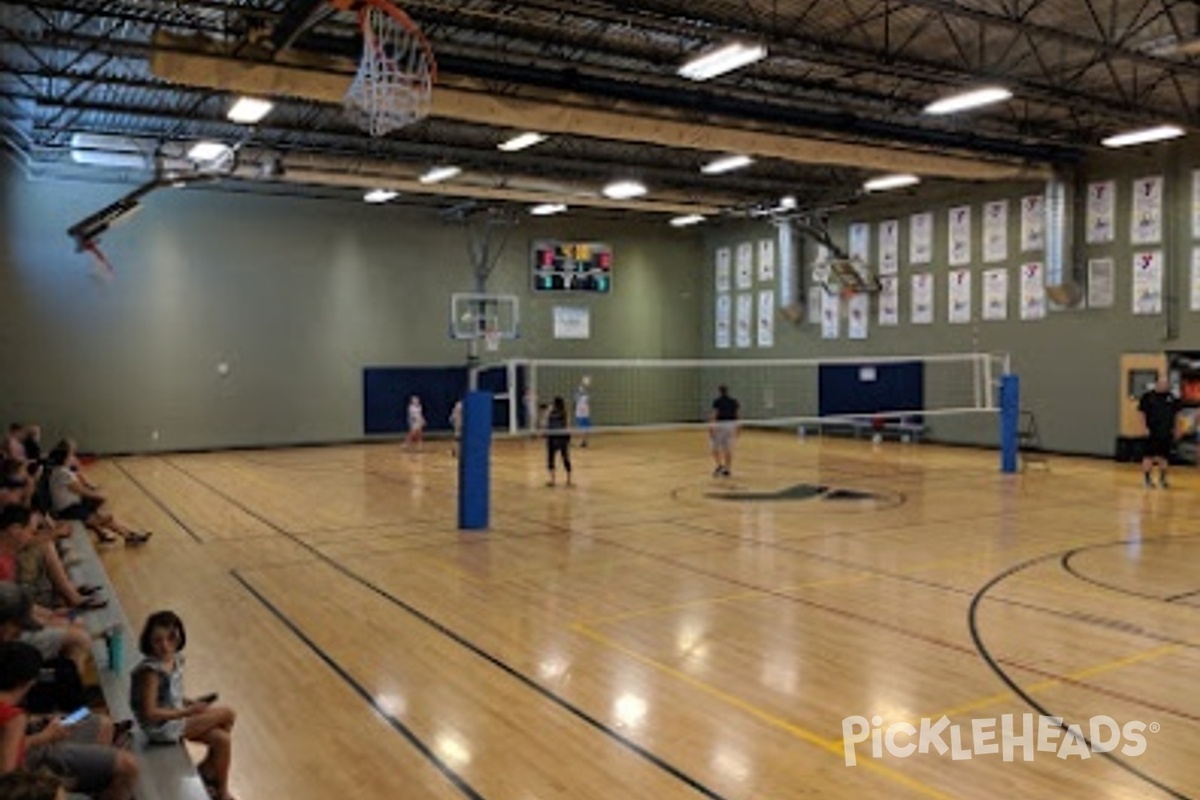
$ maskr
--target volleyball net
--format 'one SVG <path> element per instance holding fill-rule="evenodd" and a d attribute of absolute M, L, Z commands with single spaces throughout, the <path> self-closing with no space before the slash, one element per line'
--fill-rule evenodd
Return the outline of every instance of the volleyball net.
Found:
<path fill-rule="evenodd" d="M 979 436 L 983 426 L 996 430 L 978 417 L 1000 411 L 999 385 L 1002 376 L 1009 373 L 1009 357 L 1003 354 L 968 353 L 935 355 L 813 359 L 677 360 L 576 359 L 517 359 L 483 368 L 481 385 L 495 393 L 497 422 L 512 435 L 534 428 L 544 408 L 558 396 L 564 399 L 574 428 L 576 416 L 589 416 L 591 433 L 681 428 L 706 425 L 720 385 L 739 402 L 743 426 L 777 428 L 822 427 L 837 423 L 920 424 L 995 443 L 996 435 Z"/>

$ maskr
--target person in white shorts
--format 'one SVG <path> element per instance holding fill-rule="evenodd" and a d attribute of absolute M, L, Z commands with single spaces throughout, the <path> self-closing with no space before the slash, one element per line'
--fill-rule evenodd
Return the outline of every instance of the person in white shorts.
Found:
<path fill-rule="evenodd" d="M 740 403 L 729 395 L 727 386 L 721 385 L 718 389 L 718 397 L 713 401 L 709 427 L 711 448 L 715 464 L 713 477 L 730 477 L 734 442 L 737 435 L 737 423 L 740 413 Z"/>

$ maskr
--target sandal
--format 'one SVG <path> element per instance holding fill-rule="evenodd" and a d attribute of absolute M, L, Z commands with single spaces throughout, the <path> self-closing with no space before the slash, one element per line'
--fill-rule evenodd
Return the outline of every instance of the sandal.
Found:
<path fill-rule="evenodd" d="M 91 596 L 87 596 L 81 602 L 74 606 L 73 610 L 80 611 L 87 611 L 103 609 L 108 605 L 108 600 Z"/>
<path fill-rule="evenodd" d="M 76 591 L 80 594 L 86 597 L 89 597 L 101 591 L 103 587 L 96 585 L 84 584 L 76 587 Z"/>
<path fill-rule="evenodd" d="M 151 532 L 143 532 L 139 533 L 135 532 L 125 537 L 125 544 L 128 546 L 136 546 L 146 543 L 151 538 L 152 534 Z"/>
<path fill-rule="evenodd" d="M 133 741 L 133 729 L 134 723 L 131 719 L 114 723 L 113 727 L 112 746 L 120 749 L 131 749 Z"/>

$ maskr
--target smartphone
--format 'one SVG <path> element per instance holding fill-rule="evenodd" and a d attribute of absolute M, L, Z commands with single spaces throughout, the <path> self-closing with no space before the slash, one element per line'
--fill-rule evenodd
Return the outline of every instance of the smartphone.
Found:
<path fill-rule="evenodd" d="M 210 704 L 216 701 L 219 696 L 215 691 L 201 696 L 196 699 L 196 702 L 204 704 Z"/>
<path fill-rule="evenodd" d="M 82 707 L 68 715 L 60 720 L 60 724 L 66 726 L 71 726 L 77 724 L 87 718 L 91 713 L 89 708 Z"/>

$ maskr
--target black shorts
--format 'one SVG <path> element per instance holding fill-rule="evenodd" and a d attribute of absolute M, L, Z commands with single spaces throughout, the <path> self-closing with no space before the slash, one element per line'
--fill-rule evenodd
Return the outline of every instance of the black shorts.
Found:
<path fill-rule="evenodd" d="M 1151 436 L 1146 439 L 1144 451 L 1144 456 L 1150 458 L 1161 458 L 1166 459 L 1170 456 L 1173 445 L 1173 439 L 1169 437 Z"/>
<path fill-rule="evenodd" d="M 84 522 L 100 509 L 102 503 L 92 498 L 84 498 L 79 502 L 60 510 L 57 514 L 58 518 L 64 520 Z"/>

